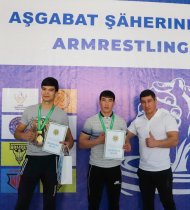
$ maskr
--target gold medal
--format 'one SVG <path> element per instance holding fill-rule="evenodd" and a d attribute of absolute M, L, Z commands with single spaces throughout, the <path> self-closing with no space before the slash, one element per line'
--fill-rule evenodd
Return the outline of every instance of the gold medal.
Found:
<path fill-rule="evenodd" d="M 37 132 L 38 134 L 42 134 L 42 130 L 38 130 Z"/>
<path fill-rule="evenodd" d="M 36 140 L 38 145 L 42 145 L 43 143 L 43 136 L 42 135 L 38 135 Z"/>

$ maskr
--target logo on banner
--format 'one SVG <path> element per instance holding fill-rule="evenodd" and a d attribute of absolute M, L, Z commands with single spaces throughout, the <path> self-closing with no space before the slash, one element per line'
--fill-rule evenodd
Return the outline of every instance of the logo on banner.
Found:
<path fill-rule="evenodd" d="M 10 143 L 10 150 L 12 150 L 14 154 L 16 161 L 20 164 L 23 160 L 26 153 L 26 149 L 27 149 L 26 143 Z"/>
<path fill-rule="evenodd" d="M 8 185 L 15 189 L 16 191 L 18 189 L 20 180 L 20 176 L 19 173 L 12 173 L 8 174 L 10 173 L 7 174 L 8 178 Z"/>
<path fill-rule="evenodd" d="M 57 94 L 55 99 L 54 104 L 65 111 L 65 112 L 70 113 L 76 113 L 77 111 L 77 91 L 74 89 L 61 89 L 63 90 L 59 90 Z"/>
<path fill-rule="evenodd" d="M 9 131 L 10 131 L 12 135 L 14 135 L 16 128 L 20 121 L 21 117 L 16 117 L 12 119 L 9 124 Z"/>
<path fill-rule="evenodd" d="M 16 168 L 7 169 L 3 168 L 1 170 L 1 180 L 4 180 L 1 183 L 1 192 L 4 193 L 17 193 L 18 185 L 19 187 L 20 177 L 19 173 L 20 171 L 20 167 L 16 167 Z"/>
<path fill-rule="evenodd" d="M 18 106 L 19 106 L 23 107 L 23 105 L 25 101 L 27 98 L 27 94 L 22 93 L 24 92 L 21 92 L 14 94 L 14 98 Z"/>
<path fill-rule="evenodd" d="M 2 91 L 2 111 L 5 112 L 22 112 L 26 109 L 25 108 L 31 105 L 39 103 L 38 102 L 39 89 L 29 88 L 3 88 Z"/>
<path fill-rule="evenodd" d="M 190 184 L 190 167 L 188 163 L 188 159 L 190 158 L 190 119 L 189 121 L 190 115 L 190 86 L 187 86 L 182 78 L 177 78 L 169 82 L 164 82 L 156 81 L 152 83 L 151 89 L 155 92 L 159 106 L 169 111 L 172 116 L 176 119 L 180 131 L 179 136 L 180 141 L 177 147 L 176 146 L 176 151 L 172 151 L 171 158 L 172 162 L 173 180 L 173 193 L 177 195 L 189 194 Z M 122 172 L 124 179 L 122 186 L 122 193 L 126 195 L 131 195 L 132 197 L 134 191 L 140 191 L 138 185 L 138 177 L 136 174 L 139 161 L 139 156 L 127 156 L 122 164 Z M 138 115 L 142 114 L 141 107 L 139 103 L 138 110 Z M 129 183 L 129 180 L 131 180 L 132 183 Z"/>

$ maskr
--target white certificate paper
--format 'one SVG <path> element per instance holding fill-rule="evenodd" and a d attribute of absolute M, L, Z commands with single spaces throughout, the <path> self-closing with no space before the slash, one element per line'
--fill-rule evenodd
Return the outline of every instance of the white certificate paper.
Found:
<path fill-rule="evenodd" d="M 42 148 L 42 150 L 50 153 L 60 155 L 61 150 L 62 146 L 62 144 L 60 144 L 60 141 L 64 141 L 65 139 L 68 127 L 69 126 L 62 125 L 51 122 L 50 121 L 49 126 L 45 140 L 44 144 Z"/>
<path fill-rule="evenodd" d="M 124 152 L 123 147 L 125 140 L 125 136 L 126 132 L 121 130 L 106 130 L 105 138 L 104 153 L 104 158 L 107 159 L 114 159 L 123 160 L 124 158 Z"/>

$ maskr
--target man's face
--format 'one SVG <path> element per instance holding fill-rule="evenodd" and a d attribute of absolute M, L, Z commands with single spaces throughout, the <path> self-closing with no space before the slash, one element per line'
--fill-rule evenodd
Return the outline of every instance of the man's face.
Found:
<path fill-rule="evenodd" d="M 113 107 L 115 103 L 113 99 L 114 98 L 105 97 L 101 97 L 100 104 L 101 112 L 104 114 L 111 114 L 113 109 Z"/>
<path fill-rule="evenodd" d="M 142 108 L 146 115 L 148 115 L 153 116 L 155 113 L 157 109 L 157 103 L 156 99 L 153 99 L 152 96 L 145 96 L 147 97 L 143 97 L 139 100 L 141 100 L 141 104 Z"/>
<path fill-rule="evenodd" d="M 42 90 L 41 93 L 43 102 L 54 102 L 54 101 L 57 91 L 56 91 L 54 86 L 42 86 Z"/>

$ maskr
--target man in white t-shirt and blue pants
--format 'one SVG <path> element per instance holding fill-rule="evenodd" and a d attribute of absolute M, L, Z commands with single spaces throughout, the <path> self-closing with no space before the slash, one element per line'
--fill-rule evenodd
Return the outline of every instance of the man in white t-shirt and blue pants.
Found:
<path fill-rule="evenodd" d="M 169 112 L 163 109 L 157 109 L 157 102 L 155 94 L 152 90 L 147 89 L 141 92 L 140 96 L 140 100 L 141 104 L 144 114 L 136 118 L 131 124 L 128 129 L 128 133 L 126 137 L 126 142 L 124 148 L 127 152 L 131 151 L 130 139 L 135 136 L 138 136 L 139 140 L 139 145 L 140 159 L 139 168 L 137 172 L 139 179 L 139 185 L 142 196 L 143 206 L 143 210 L 154 210 L 154 202 L 155 192 L 157 188 L 160 198 L 161 202 L 165 210 L 174 210 L 176 209 L 173 197 L 172 190 L 172 182 L 173 178 L 172 173 L 169 153 L 171 147 L 175 147 L 178 143 L 178 126 L 176 120 L 171 116 Z"/>

